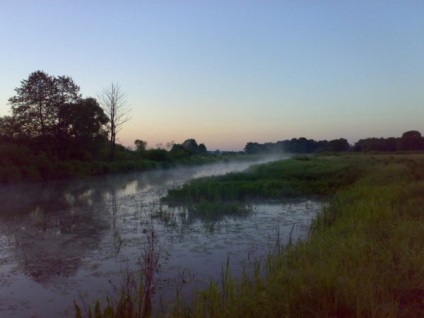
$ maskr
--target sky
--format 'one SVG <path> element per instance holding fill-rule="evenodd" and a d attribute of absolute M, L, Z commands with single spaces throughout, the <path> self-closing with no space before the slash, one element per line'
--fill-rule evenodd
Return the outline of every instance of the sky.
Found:
<path fill-rule="evenodd" d="M 146 140 L 151 148 L 173 141 L 179 143 L 190 138 L 205 144 L 208 150 L 242 150 L 247 142 L 275 142 L 280 140 L 303 137 L 319 140 L 345 138 L 351 143 L 366 137 L 399 137 L 404 131 L 417 130 L 424 134 L 424 1 L 298 0 L 294 1 L 248 0 L 179 1 L 35 0 L 0 0 L 0 116 L 10 114 L 9 98 L 16 95 L 15 88 L 34 71 L 41 70 L 53 76 L 69 75 L 81 89 L 82 97 L 95 97 L 113 82 L 119 84 L 131 109 L 131 118 L 117 135 L 118 142 L 130 147 L 138 139 Z"/>

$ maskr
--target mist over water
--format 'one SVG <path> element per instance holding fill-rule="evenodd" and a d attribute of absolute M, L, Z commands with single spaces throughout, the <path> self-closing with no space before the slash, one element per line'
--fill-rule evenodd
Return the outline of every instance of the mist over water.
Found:
<path fill-rule="evenodd" d="M 176 187 L 194 178 L 223 174 L 248 168 L 253 162 L 228 162 L 189 168 L 186 167 L 62 182 L 31 184 L 0 187 L 0 317 L 28 316 L 39 317 L 74 316 L 73 301 L 83 299 L 89 306 L 97 299 L 104 300 L 114 287 L 119 287 L 125 271 L 137 269 L 146 239 L 146 233 L 153 229 L 157 235 L 160 268 L 156 278 L 156 307 L 160 297 L 165 304 L 171 302 L 177 287 L 183 296 L 189 296 L 195 287 L 205 287 L 210 279 L 218 279 L 228 257 L 235 277 L 244 266 L 249 266 L 254 260 L 265 256 L 274 246 L 277 238 L 286 243 L 292 229 L 292 240 L 305 237 L 309 223 L 321 206 L 320 202 L 305 199 L 280 203 L 259 203 L 251 207 L 252 212 L 245 217 L 229 216 L 216 221 L 199 218 L 189 221 L 181 208 L 171 208 L 161 204 L 159 200 L 171 188 Z M 272 157 L 260 162 L 271 161 L 278 158 Z"/>

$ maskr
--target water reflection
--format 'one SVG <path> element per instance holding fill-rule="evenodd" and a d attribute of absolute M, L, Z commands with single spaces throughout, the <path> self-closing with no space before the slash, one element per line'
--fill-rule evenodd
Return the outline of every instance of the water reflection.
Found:
<path fill-rule="evenodd" d="M 21 206 L 17 215 L 7 214 L 1 218 L 3 235 L 14 243 L 14 253 L 19 270 L 25 273 L 38 283 L 47 283 L 56 277 L 61 276 L 67 277 L 75 274 L 81 264 L 81 258 L 89 251 L 97 248 L 105 230 L 109 228 L 109 224 L 104 203 L 93 206 L 91 196 L 81 196 L 77 195 L 71 196 L 69 192 L 65 192 L 55 204 L 49 204 L 42 202 L 31 210 L 29 206 Z M 76 203 L 80 204 L 78 209 L 73 208 Z"/>
<path fill-rule="evenodd" d="M 207 229 L 212 229 L 223 221 L 230 219 L 237 219 L 245 218 L 255 211 L 252 206 L 248 204 L 233 202 L 204 202 L 202 203 L 198 203 L 176 207 L 165 205 L 160 205 L 152 209 L 150 216 L 152 219 L 160 221 L 166 227 L 172 228 L 183 227 L 188 227 L 193 224 L 201 221 Z"/>
<path fill-rule="evenodd" d="M 158 287 L 159 291 L 169 290 L 171 299 L 175 294 L 175 288 L 181 285 L 181 272 L 186 282 L 194 275 L 202 281 L 219 274 L 221 266 L 229 255 L 239 264 L 248 254 L 253 258 L 267 249 L 270 234 L 278 223 L 283 237 L 291 225 L 284 225 L 290 218 L 282 212 L 288 209 L 256 205 L 246 207 L 213 205 L 181 208 L 173 208 L 160 204 L 159 198 L 171 187 L 176 187 L 193 178 L 246 169 L 251 163 L 231 163 L 193 168 L 176 169 L 112 176 L 67 182 L 0 187 L 0 295 L 0 308 L 2 317 L 16 317 L 16 312 L 6 308 L 21 308 L 20 316 L 73 316 L 73 300 L 78 299 L 82 290 L 85 298 L 90 302 L 107 293 L 109 279 L 119 285 L 121 271 L 137 266 L 148 229 L 153 226 L 158 235 L 161 258 Z M 302 215 L 296 210 L 292 215 Z"/>
<path fill-rule="evenodd" d="M 218 174 L 243 169 L 250 163 L 229 163 L 210 166 L 203 169 L 189 168 L 154 171 L 150 172 L 62 182 L 25 184 L 12 186 L 0 186 L 0 230 L 2 241 L 14 243 L 1 246 L 3 250 L 13 251 L 9 253 L 1 253 L 0 264 L 10 261 L 11 254 L 15 255 L 17 261 L 26 273 L 39 282 L 44 282 L 55 276 L 69 276 L 75 274 L 79 266 L 81 258 L 88 252 L 96 248 L 107 230 L 112 230 L 115 241 L 115 254 L 123 237 L 122 230 L 127 230 L 126 218 L 128 209 L 132 209 L 133 214 L 140 214 L 143 209 L 149 209 L 170 186 L 175 186 L 196 176 Z"/>

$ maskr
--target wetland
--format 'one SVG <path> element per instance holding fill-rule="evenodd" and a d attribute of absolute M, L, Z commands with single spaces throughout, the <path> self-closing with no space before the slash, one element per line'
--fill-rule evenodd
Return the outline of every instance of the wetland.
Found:
<path fill-rule="evenodd" d="M 267 255 L 274 247 L 276 240 L 297 240 L 306 236 L 310 222 L 322 206 L 322 201 L 311 198 L 291 198 L 282 202 L 274 200 L 251 202 L 238 213 L 226 212 L 215 215 L 202 212 L 202 207 L 194 209 L 168 205 L 160 200 L 171 189 L 176 189 L 194 179 L 242 171 L 251 166 L 252 162 L 234 163 L 228 162 L 189 168 L 170 169 L 100 177 L 78 180 L 3 186 L 0 190 L 2 213 L 0 217 L 1 278 L 0 314 L 4 317 L 26 316 L 41 317 L 74 315 L 73 300 L 90 304 L 104 295 L 112 295 L 126 272 L 137 270 L 147 235 L 152 231 L 156 233 L 159 256 L 159 268 L 155 280 L 155 295 L 154 302 L 156 310 L 162 310 L 172 303 L 177 289 L 185 297 L 191 297 L 195 289 L 207 287 L 210 280 L 219 278 L 223 267 L 229 258 L 233 273 L 239 273 Z"/>

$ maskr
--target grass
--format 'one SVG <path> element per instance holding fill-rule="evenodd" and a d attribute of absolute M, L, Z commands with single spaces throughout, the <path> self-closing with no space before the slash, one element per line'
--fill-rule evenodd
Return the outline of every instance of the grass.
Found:
<path fill-rule="evenodd" d="M 193 202 L 207 202 L 214 199 L 226 200 L 224 193 L 230 189 L 233 181 L 259 190 L 253 194 L 255 198 L 262 196 L 276 198 L 295 195 L 314 194 L 332 195 L 331 202 L 312 223 L 308 240 L 280 247 L 265 260 L 257 263 L 254 272 L 246 272 L 238 281 L 232 277 L 228 265 L 222 269 L 222 281 L 211 281 L 209 288 L 198 292 L 195 299 L 185 301 L 178 299 L 169 317 L 424 317 L 424 155 L 417 154 L 411 155 L 372 154 L 368 155 L 323 156 L 311 158 L 300 157 L 292 160 L 254 167 L 244 175 L 238 174 L 217 178 L 199 180 L 200 184 L 186 187 L 173 198 L 177 201 L 187 198 Z M 249 198 L 250 190 L 234 189 L 236 195 L 231 194 L 230 198 Z M 275 183 L 269 190 L 262 186 L 271 180 Z M 296 189 L 285 192 L 286 182 Z"/>
<path fill-rule="evenodd" d="M 158 265 L 159 255 L 157 249 L 157 238 L 154 231 L 150 229 L 145 236 L 147 238 L 140 264 L 140 271 L 137 273 L 127 271 L 122 285 L 117 292 L 118 296 L 117 300 L 113 297 L 106 297 L 106 304 L 101 304 L 98 299 L 93 307 L 84 303 L 80 304 L 74 301 L 75 315 L 76 318 L 89 317 L 96 317 L 112 318 L 116 317 L 125 318 L 150 317 L 152 309 L 151 301 L 154 291 L 154 275 L 158 269 Z"/>
<path fill-rule="evenodd" d="M 339 160 L 321 159 L 314 157 L 298 157 L 298 158 L 253 166 L 247 172 L 231 173 L 223 176 L 200 178 L 175 189 L 170 190 L 163 201 L 173 205 L 184 205 L 205 202 L 223 202 L 244 200 L 267 199 L 280 199 L 290 197 L 296 197 L 308 195 L 329 195 L 341 188 L 347 186 L 356 180 L 362 172 L 360 166 Z"/>
<path fill-rule="evenodd" d="M 181 305 L 174 310 L 174 317 L 397 317 L 424 317 L 424 184 L 423 175 L 415 170 L 424 168 L 423 156 L 411 157 L 404 155 L 392 157 L 369 157 L 361 156 L 319 159 L 350 162 L 363 168 L 363 176 L 350 186 L 338 191 L 332 200 L 330 207 L 324 210 L 312 224 L 308 240 L 289 246 L 270 256 L 263 266 L 263 271 L 248 275 L 239 281 L 223 280 L 224 287 L 219 288 L 218 283 L 212 283 L 208 289 L 199 293 L 197 299 L 185 307 Z"/>

